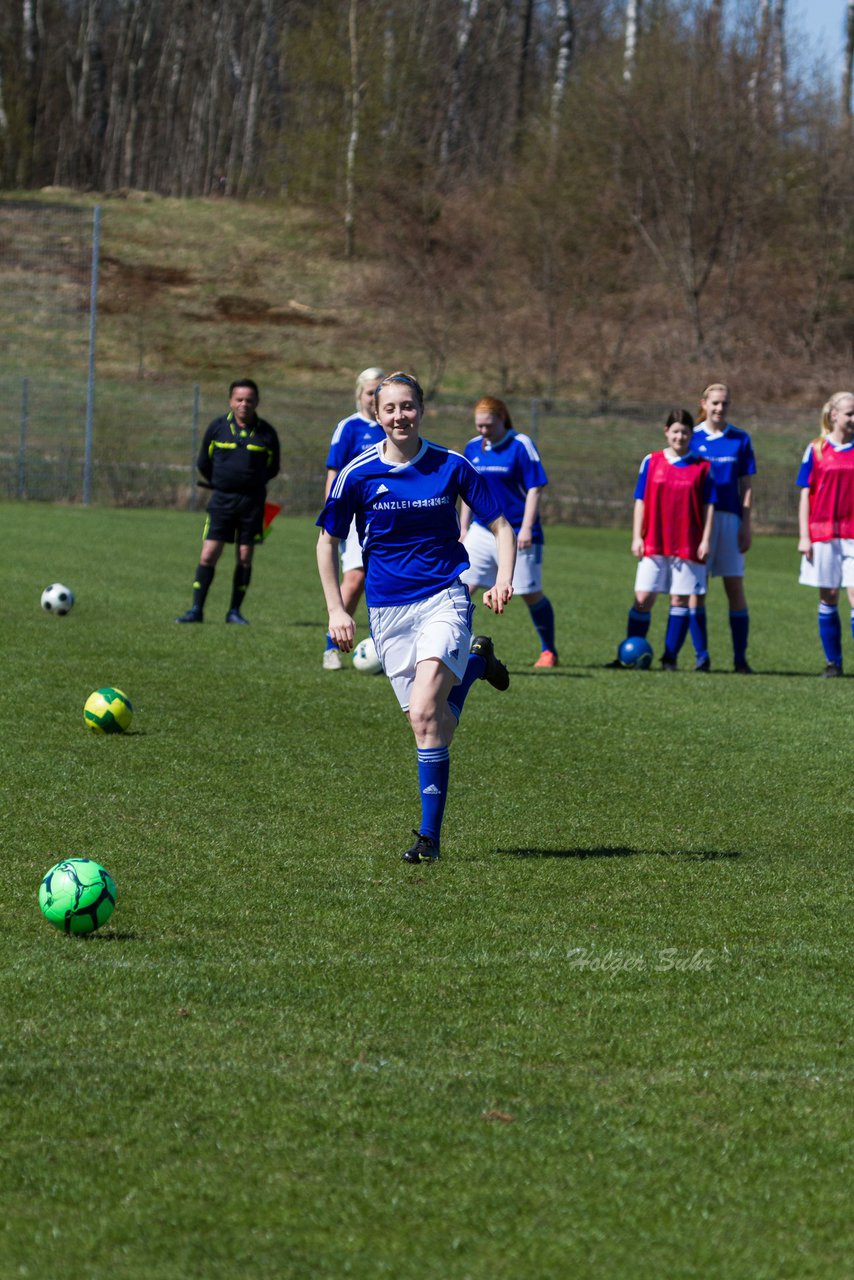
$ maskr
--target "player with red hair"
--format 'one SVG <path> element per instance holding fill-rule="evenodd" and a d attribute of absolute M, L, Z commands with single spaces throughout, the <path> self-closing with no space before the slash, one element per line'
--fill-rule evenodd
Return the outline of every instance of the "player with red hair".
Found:
<path fill-rule="evenodd" d="M 539 514 L 541 492 L 548 480 L 534 442 L 528 435 L 515 431 L 506 403 L 488 395 L 480 399 L 473 410 L 477 435 L 465 444 L 464 455 L 487 483 L 516 534 L 517 554 L 513 583 L 514 590 L 526 603 L 540 642 L 541 653 L 534 665 L 539 668 L 552 668 L 558 665 L 553 606 L 542 589 L 543 532 Z M 471 567 L 460 576 L 473 595 L 476 590 L 494 586 L 498 567 L 496 543 L 487 526 L 463 504 L 461 512 L 461 530 Z"/>

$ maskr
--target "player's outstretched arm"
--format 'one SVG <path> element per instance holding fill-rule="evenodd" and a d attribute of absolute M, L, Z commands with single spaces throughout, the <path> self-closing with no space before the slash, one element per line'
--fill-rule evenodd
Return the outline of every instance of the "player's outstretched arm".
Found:
<path fill-rule="evenodd" d="M 339 540 L 322 530 L 319 537 L 317 547 L 317 564 L 329 616 L 328 632 L 332 640 L 341 651 L 348 652 L 352 649 L 355 632 L 354 620 L 347 612 L 344 606 L 340 587 L 338 569 L 338 552 Z"/>
<path fill-rule="evenodd" d="M 504 516 L 499 516 L 490 527 L 496 539 L 498 555 L 498 562 L 496 583 L 483 594 L 483 604 L 495 613 L 502 613 L 513 595 L 512 581 L 516 556 L 516 538 L 512 527 Z"/>

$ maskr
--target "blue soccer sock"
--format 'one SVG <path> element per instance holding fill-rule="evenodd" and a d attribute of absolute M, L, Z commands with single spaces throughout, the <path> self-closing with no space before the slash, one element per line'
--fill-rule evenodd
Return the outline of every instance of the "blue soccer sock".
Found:
<path fill-rule="evenodd" d="M 820 603 L 818 609 L 818 623 L 819 635 L 827 662 L 842 666 L 841 622 L 837 606 Z"/>
<path fill-rule="evenodd" d="M 531 619 L 539 637 L 542 650 L 556 653 L 555 636 L 555 624 L 553 607 L 548 597 L 544 597 L 535 604 L 528 606 Z"/>
<path fill-rule="evenodd" d="M 470 689 L 475 680 L 483 676 L 486 669 L 485 659 L 477 654 L 469 654 L 467 666 L 460 683 L 453 687 L 448 697 L 448 705 L 458 722 Z"/>
<path fill-rule="evenodd" d="M 649 630 L 651 622 L 651 615 L 650 611 L 643 611 L 633 605 L 628 614 L 626 638 L 637 637 L 645 638 Z"/>
<path fill-rule="evenodd" d="M 326 638 L 326 650 L 337 649 L 338 647 L 332 639 L 329 633 L 327 631 Z"/>
<path fill-rule="evenodd" d="M 689 609 L 689 628 L 698 663 L 702 662 L 709 658 L 706 611 L 704 605 Z"/>
<path fill-rule="evenodd" d="M 671 606 L 669 614 L 665 638 L 665 656 L 675 660 L 679 653 L 688 633 L 689 625 L 689 609 L 685 606 Z"/>
<path fill-rule="evenodd" d="M 730 611 L 729 618 L 732 638 L 734 663 L 737 665 L 746 661 L 746 653 L 748 641 L 749 625 L 749 616 L 748 609 Z"/>
<path fill-rule="evenodd" d="M 419 785 L 422 813 L 419 834 L 430 837 L 438 847 L 440 840 L 441 829 L 447 796 L 450 769 L 449 748 L 445 747 L 426 749 L 419 748 L 417 753 Z"/>

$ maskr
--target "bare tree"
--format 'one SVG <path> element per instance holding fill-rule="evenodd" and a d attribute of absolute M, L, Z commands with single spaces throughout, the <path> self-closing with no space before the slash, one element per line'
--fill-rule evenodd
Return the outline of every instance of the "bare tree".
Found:
<path fill-rule="evenodd" d="M 633 79 L 642 15 L 642 0 L 627 0 L 625 25 L 624 44 L 623 78 L 626 83 L 630 83 Z"/>
<path fill-rule="evenodd" d="M 560 114 L 573 59 L 575 39 L 575 21 L 572 0 L 555 0 L 558 37 L 558 49 L 550 103 L 550 117 L 552 145 L 556 144 L 557 140 Z"/>
<path fill-rule="evenodd" d="M 843 85 L 843 110 L 850 121 L 852 115 L 852 78 L 854 78 L 854 0 L 848 0 L 846 16 L 846 43 Z"/>
<path fill-rule="evenodd" d="M 772 97 L 776 125 L 782 126 L 784 121 L 786 53 L 785 46 L 785 0 L 774 0 L 773 17 L 772 61 Z"/>
<path fill-rule="evenodd" d="M 466 56 L 473 25 L 477 16 L 480 0 L 459 0 L 460 5 L 457 23 L 455 53 L 451 73 L 447 111 L 439 149 L 439 167 L 442 174 L 446 174 L 452 152 L 457 143 L 460 131 L 462 114 L 462 99 Z"/>
<path fill-rule="evenodd" d="M 356 192 L 355 169 L 360 126 L 361 106 L 363 88 L 360 71 L 357 20 L 358 0 L 349 0 L 348 26 L 350 57 L 350 125 L 346 158 L 346 193 L 344 223 L 345 231 L 345 253 L 347 258 L 352 258 L 355 251 L 355 210 Z"/>

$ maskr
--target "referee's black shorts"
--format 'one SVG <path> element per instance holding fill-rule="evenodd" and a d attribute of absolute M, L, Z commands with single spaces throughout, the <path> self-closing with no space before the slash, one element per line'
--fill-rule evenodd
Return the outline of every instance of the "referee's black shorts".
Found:
<path fill-rule="evenodd" d="M 203 535 L 204 539 L 233 544 L 236 540 L 239 545 L 250 545 L 263 541 L 263 522 L 265 501 L 263 496 L 230 493 L 215 491 L 207 506 L 207 518 Z"/>

